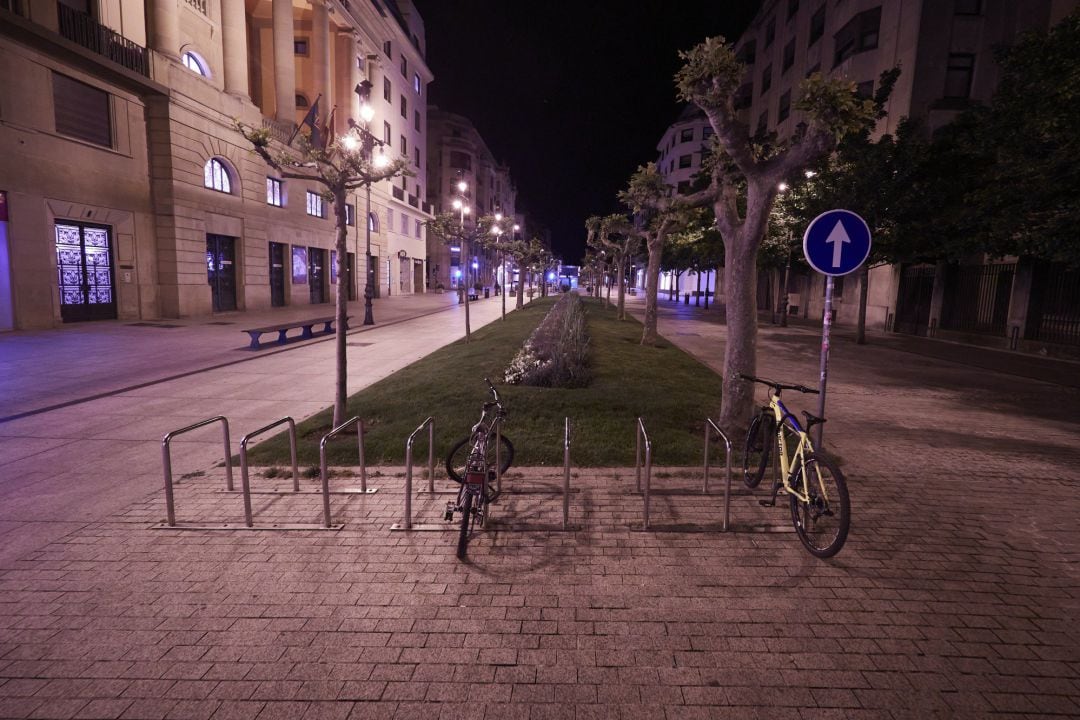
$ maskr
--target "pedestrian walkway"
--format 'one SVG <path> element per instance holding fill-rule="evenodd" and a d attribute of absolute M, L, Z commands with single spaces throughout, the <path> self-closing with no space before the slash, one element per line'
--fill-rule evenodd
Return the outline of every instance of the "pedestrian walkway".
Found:
<path fill-rule="evenodd" d="M 164 515 L 159 474 L 147 472 L 145 488 L 33 548 L 0 557 L 0 717 L 23 718 L 713 718 L 893 718 L 1076 717 L 1080 708 L 1080 530 L 1076 528 L 1080 422 L 1077 390 L 840 338 L 833 348 L 826 442 L 843 460 L 852 494 L 853 526 L 847 545 L 831 562 L 812 559 L 789 530 L 786 507 L 764 508 L 738 486 L 732 504 L 733 532 L 721 533 L 722 483 L 702 494 L 700 468 L 653 468 L 652 530 L 641 530 L 642 506 L 632 468 L 572 469 L 571 531 L 559 531 L 561 469 L 514 469 L 490 527 L 476 532 L 465 563 L 456 560 L 453 532 L 390 532 L 404 511 L 402 468 L 384 468 L 370 478 L 378 493 L 331 497 L 337 532 L 205 532 L 150 529 Z M 758 373 L 813 385 L 820 337 L 811 328 L 761 328 Z M 176 492 L 179 519 L 240 520 L 240 499 L 227 492 L 210 444 Z M 725 329 L 704 315 L 662 305 L 660 328 L 666 339 L 716 367 L 722 362 Z M 257 522 L 315 521 L 321 514 L 319 495 L 255 495 Z M 233 379 L 226 368 L 163 384 L 176 402 L 201 403 L 200 386 L 222 393 Z M 316 367 L 316 345 L 268 359 L 289 385 Z M 118 464 L 81 475 L 78 467 L 59 468 L 58 476 L 102 485 L 138 470 Z M 447 495 L 418 493 L 411 501 L 416 521 L 437 522 Z M 400 325 L 403 344 L 450 316 L 441 314 Z M 259 407 L 260 395 L 250 386 L 232 395 L 238 406 Z M 610 440 L 633 447 L 632 426 Z M 84 459 L 104 456 L 97 445 L 80 452 Z M 24 491 L 55 504 L 36 484 Z M 336 488 L 354 481 L 342 472 L 332 480 Z M 30 501 L 5 518 L 34 512 Z M 257 489 L 278 481 L 255 474 Z M 60 417 L 55 410 L 26 420 Z M 150 401 L 134 390 L 131 403 Z"/>

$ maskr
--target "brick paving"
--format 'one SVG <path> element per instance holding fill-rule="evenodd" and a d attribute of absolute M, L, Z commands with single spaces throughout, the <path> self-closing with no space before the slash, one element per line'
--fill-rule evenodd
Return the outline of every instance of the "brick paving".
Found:
<path fill-rule="evenodd" d="M 733 532 L 721 533 L 722 482 L 716 474 L 710 494 L 702 496 L 700 469 L 654 467 L 651 531 L 640 530 L 642 503 L 631 468 L 574 469 L 570 532 L 562 532 L 560 496 L 514 489 L 559 489 L 560 469 L 526 469 L 510 474 L 492 526 L 475 534 L 465 563 L 456 560 L 453 532 L 390 532 L 403 509 L 401 468 L 383 468 L 369 479 L 377 494 L 334 494 L 331 507 L 342 531 L 187 531 L 151 529 L 164 515 L 161 492 L 128 505 L 0 566 L 0 718 L 814 718 L 1039 717 L 1080 715 L 1080 536 L 1076 527 L 1080 453 L 1078 391 L 873 345 L 861 348 L 840 342 L 834 347 L 826 441 L 843 460 L 852 494 L 853 528 L 846 548 L 830 562 L 811 558 L 788 529 L 786 508 L 760 508 L 753 493 L 738 487 L 732 500 Z M 817 338 L 812 330 L 762 328 L 760 373 L 811 383 L 816 373 Z M 224 470 L 210 466 L 176 488 L 179 521 L 235 522 L 242 520 L 240 496 L 224 492 Z M 716 365 L 723 331 L 703 313 L 667 308 L 661 329 L 674 341 Z M 320 521 L 318 494 L 253 495 L 256 523 Z M 412 503 L 416 521 L 437 522 L 446 494 L 418 494 Z M 257 489 L 288 484 L 253 475 Z M 338 490 L 356 481 L 339 475 L 331 483 Z M 614 442 L 634 443 L 632 428 Z"/>

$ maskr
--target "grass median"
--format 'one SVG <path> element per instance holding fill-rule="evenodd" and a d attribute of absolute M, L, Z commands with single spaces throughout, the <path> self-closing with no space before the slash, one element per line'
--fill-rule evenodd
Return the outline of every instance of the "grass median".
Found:
<path fill-rule="evenodd" d="M 393 374 L 349 398 L 347 417 L 360 416 L 365 424 L 365 448 L 368 465 L 403 464 L 407 437 L 428 415 L 435 418 L 437 463 L 441 464 L 452 444 L 468 434 L 488 394 L 483 378 L 491 377 L 509 414 L 505 432 L 515 446 L 515 466 L 562 465 L 564 418 L 570 417 L 572 436 L 571 456 L 574 466 L 626 466 L 634 463 L 636 417 L 643 417 L 653 446 L 653 464 L 690 465 L 701 463 L 704 418 L 720 408 L 721 377 L 664 339 L 656 348 L 640 346 L 641 324 L 635 320 L 618 321 L 614 308 L 604 308 L 602 300 L 586 298 L 592 383 L 586 388 L 564 389 L 503 385 L 501 376 L 516 352 L 554 303 L 552 298 L 536 301 L 474 332 L 471 344 L 458 341 Z M 318 441 L 330 428 L 332 409 L 327 409 L 298 425 L 300 464 L 318 465 Z M 251 453 L 252 464 L 289 466 L 288 436 L 281 434 L 257 446 Z M 329 465 L 356 465 L 357 453 L 355 433 L 348 432 L 328 445 Z M 427 456 L 427 431 L 422 432 L 414 446 L 414 462 L 423 466 Z"/>

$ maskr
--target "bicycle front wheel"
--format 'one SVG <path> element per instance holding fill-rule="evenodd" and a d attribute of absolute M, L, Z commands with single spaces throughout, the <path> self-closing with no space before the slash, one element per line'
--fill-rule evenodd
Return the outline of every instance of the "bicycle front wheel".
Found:
<path fill-rule="evenodd" d="M 473 445 L 473 439 L 466 437 L 454 445 L 447 457 L 445 466 L 448 476 L 454 481 L 460 484 L 464 481 L 466 464 Z M 501 436 L 501 446 L 500 457 L 501 473 L 505 473 L 512 463 L 514 456 L 514 448 L 510 440 L 505 436 Z M 487 450 L 486 466 L 495 467 L 495 457 L 494 442 Z"/>
<path fill-rule="evenodd" d="M 831 461 L 815 453 L 807 456 L 804 465 L 796 474 L 795 487 L 802 493 L 804 474 L 807 480 L 806 487 L 809 500 L 804 502 L 794 495 L 790 495 L 790 506 L 793 524 L 800 539 L 810 553 L 818 558 L 828 558 L 837 554 L 846 542 L 850 524 L 850 513 L 849 496 L 843 474 Z"/>
<path fill-rule="evenodd" d="M 461 516 L 460 531 L 457 548 L 457 559 L 465 559 L 469 531 L 472 520 L 472 514 L 473 492 L 464 491 L 465 498 L 461 504 Z"/>
<path fill-rule="evenodd" d="M 775 443 L 775 419 L 768 414 L 760 413 L 752 421 L 747 433 L 743 456 L 743 478 L 746 485 L 751 488 L 757 487 L 764 475 L 770 460 L 772 447 Z"/>

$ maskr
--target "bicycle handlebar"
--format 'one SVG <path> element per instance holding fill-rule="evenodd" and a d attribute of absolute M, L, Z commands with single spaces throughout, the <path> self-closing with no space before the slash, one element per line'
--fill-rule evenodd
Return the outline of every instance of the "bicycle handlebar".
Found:
<path fill-rule="evenodd" d="M 788 389 L 807 394 L 819 394 L 819 390 L 809 388 L 803 385 L 781 383 L 757 377 L 750 375 L 740 374 L 740 378 L 762 384 L 770 387 L 779 392 L 784 389 Z"/>
<path fill-rule="evenodd" d="M 494 386 L 488 378 L 485 378 L 485 381 L 495 399 L 494 403 L 501 406 L 501 402 L 497 392 Z"/>

